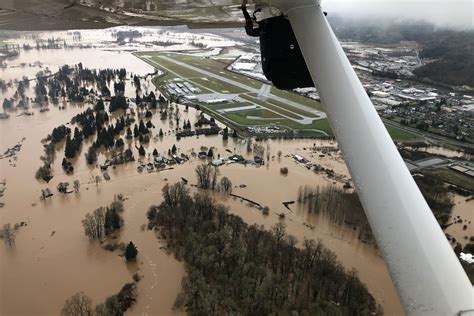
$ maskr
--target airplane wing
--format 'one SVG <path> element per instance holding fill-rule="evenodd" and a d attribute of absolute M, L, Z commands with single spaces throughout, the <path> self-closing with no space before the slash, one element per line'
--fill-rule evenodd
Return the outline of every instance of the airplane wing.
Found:
<path fill-rule="evenodd" d="M 260 0 L 276 7 L 288 16 L 310 74 L 316 86 L 349 169 L 375 236 L 407 314 L 416 315 L 463 315 L 472 314 L 474 310 L 474 294 L 472 286 L 422 195 L 411 176 L 390 137 L 344 53 L 322 11 L 319 0 Z M 186 24 L 192 26 L 215 24 L 221 26 L 242 25 L 238 0 L 35 0 L 1 0 L 0 29 L 35 30 L 48 29 L 100 28 L 118 25 L 163 25 Z"/>
<path fill-rule="evenodd" d="M 0 30 L 55 30 L 105 28 L 121 25 L 139 26 L 156 25 L 165 26 L 185 24 L 192 28 L 217 27 L 232 27 L 241 26 L 243 21 L 240 9 L 241 1 L 237 0 L 185 0 L 181 1 L 169 0 L 53 0 L 0 0 Z"/>

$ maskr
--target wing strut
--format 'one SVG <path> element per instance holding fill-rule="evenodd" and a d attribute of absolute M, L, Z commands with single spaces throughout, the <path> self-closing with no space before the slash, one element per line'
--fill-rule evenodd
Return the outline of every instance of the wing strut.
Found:
<path fill-rule="evenodd" d="M 474 309 L 473 289 L 469 280 L 426 202 L 403 161 L 332 30 L 317 0 L 272 0 L 271 3 L 287 14 L 312 77 L 326 110 L 328 117 L 356 186 L 360 198 L 407 315 L 457 315 L 460 311 Z"/>

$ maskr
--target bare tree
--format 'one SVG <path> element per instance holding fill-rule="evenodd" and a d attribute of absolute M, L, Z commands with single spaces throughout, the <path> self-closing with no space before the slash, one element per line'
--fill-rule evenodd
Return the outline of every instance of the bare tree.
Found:
<path fill-rule="evenodd" d="M 217 188 L 217 178 L 219 174 L 219 169 L 216 167 L 215 166 L 211 166 L 211 175 L 212 179 L 211 184 L 211 189 L 214 190 Z"/>
<path fill-rule="evenodd" d="M 61 316 L 92 316 L 93 314 L 92 302 L 90 298 L 82 292 L 80 292 L 73 295 L 73 296 L 66 300 L 65 304 L 61 311 Z"/>
<path fill-rule="evenodd" d="M 202 165 L 198 165 L 195 170 L 198 182 L 198 187 L 206 189 L 210 188 L 211 184 L 211 165 L 203 164 Z"/>
<path fill-rule="evenodd" d="M 96 186 L 98 186 L 99 182 L 100 184 L 102 180 L 100 176 L 96 176 L 95 179 Z"/>
<path fill-rule="evenodd" d="M 92 239 L 96 239 L 100 240 L 104 238 L 105 234 L 104 223 L 105 225 L 105 208 L 101 207 L 97 209 L 92 213 L 87 213 L 84 220 L 82 222 L 84 229 L 85 235 Z"/>
<path fill-rule="evenodd" d="M 2 233 L 5 245 L 9 246 L 10 247 L 14 246 L 15 242 L 15 233 L 10 223 L 3 225 L 3 229 Z"/>
<path fill-rule="evenodd" d="M 79 180 L 75 180 L 74 183 L 73 182 L 75 192 L 78 193 L 80 188 L 80 184 Z"/>
<path fill-rule="evenodd" d="M 231 193 L 232 191 L 232 182 L 226 177 L 222 177 L 220 181 L 220 189 L 222 192 Z"/>

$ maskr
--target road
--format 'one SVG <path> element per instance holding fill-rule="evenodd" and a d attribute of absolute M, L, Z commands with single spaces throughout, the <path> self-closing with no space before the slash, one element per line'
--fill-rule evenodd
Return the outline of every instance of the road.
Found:
<path fill-rule="evenodd" d="M 458 141 L 450 138 L 435 134 L 418 130 L 418 129 L 403 125 L 388 119 L 382 118 L 385 125 L 391 126 L 402 130 L 408 132 L 412 133 L 424 138 L 429 141 L 436 142 L 434 143 L 440 142 L 448 144 L 457 147 L 465 148 L 474 149 L 474 144 Z"/>

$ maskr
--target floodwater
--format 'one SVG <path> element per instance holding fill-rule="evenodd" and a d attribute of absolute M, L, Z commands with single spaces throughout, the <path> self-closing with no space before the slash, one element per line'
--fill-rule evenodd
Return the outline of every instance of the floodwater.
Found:
<path fill-rule="evenodd" d="M 429 153 L 431 154 L 444 156 L 450 158 L 461 158 L 467 160 L 473 160 L 473 156 L 462 151 L 458 150 L 453 150 L 448 148 L 437 146 L 430 146 L 428 147 L 419 149 L 420 151 Z"/>
<path fill-rule="evenodd" d="M 171 170 L 154 173 L 138 173 L 136 161 L 110 170 L 111 180 L 96 184 L 93 179 L 100 171 L 86 165 L 84 155 L 90 143 L 85 142 L 82 151 L 74 161 L 75 173 L 68 177 L 61 168 L 63 149 L 58 150 L 54 166 L 54 177 L 48 185 L 34 180 L 34 173 L 41 164 L 39 157 L 44 153 L 41 141 L 54 127 L 69 122 L 71 117 L 86 108 L 67 104 L 65 111 L 50 105 L 50 111 L 41 113 L 34 108 L 32 116 L 12 116 L 7 120 L 0 121 L 0 150 L 3 152 L 25 138 L 16 160 L 0 159 L 0 181 L 6 179 L 7 187 L 1 200 L 5 205 L 0 211 L 0 224 L 26 222 L 27 226 L 16 231 L 16 245 L 11 249 L 0 244 L 0 315 L 49 315 L 58 314 L 66 299 L 78 291 L 83 291 L 92 298 L 95 304 L 118 292 L 123 284 L 132 280 L 132 275 L 137 272 L 144 277 L 138 284 L 138 302 L 128 313 L 135 315 L 165 315 L 176 314 L 172 307 L 181 286 L 181 280 L 185 272 L 184 265 L 165 252 L 152 232 L 142 230 L 148 207 L 161 202 L 161 189 L 165 184 L 179 182 L 183 176 L 192 184 L 196 182 L 194 168 L 201 162 L 196 158 Z M 233 164 L 220 167 L 220 174 L 229 178 L 235 186 L 246 185 L 234 188 L 234 193 L 268 206 L 271 214 L 265 217 L 260 211 L 235 198 L 215 193 L 215 197 L 250 224 L 257 223 L 269 228 L 280 220 L 277 214 L 284 212 L 288 233 L 294 235 L 301 242 L 305 238 L 320 239 L 332 250 L 347 269 L 355 268 L 362 280 L 388 315 L 401 315 L 403 311 L 383 259 L 375 248 L 360 241 L 352 230 L 332 224 L 324 218 L 304 213 L 291 204 L 290 211 L 283 207 L 282 202 L 296 200 L 299 186 L 314 185 L 342 184 L 310 171 L 287 155 L 296 153 L 335 171 L 345 181 L 350 178 L 340 154 L 321 157 L 319 153 L 311 153 L 309 149 L 314 143 L 318 146 L 335 146 L 334 143 L 310 140 L 274 140 L 259 143 L 266 149 L 269 145 L 271 160 L 264 166 L 258 167 Z M 140 253 L 136 264 L 128 264 L 115 252 L 108 252 L 85 237 L 81 223 L 85 214 L 100 206 L 107 206 L 118 192 L 126 197 L 124 214 L 125 226 L 116 241 L 134 241 Z M 40 60 L 53 70 L 65 63 L 74 64 L 80 62 L 87 67 L 115 68 L 126 67 L 128 71 L 141 74 L 152 72 L 150 67 L 128 53 L 110 52 L 97 50 L 31 51 L 14 61 L 28 63 Z M 163 154 L 175 143 L 181 153 L 199 152 L 201 146 L 216 147 L 215 154 L 228 155 L 225 149 L 250 157 L 244 141 L 231 139 L 225 142 L 218 136 L 184 138 L 179 141 L 171 134 L 161 139 L 154 137 L 146 149 L 149 154 L 155 148 Z M 81 184 L 80 192 L 64 195 L 55 192 L 56 185 L 64 180 L 70 183 L 77 179 Z M 14 79 L 36 74 L 37 70 L 26 67 L 23 71 L 7 69 L 0 72 L 1 79 Z M 155 115 L 152 121 L 157 128 L 152 131 L 155 136 L 161 126 L 166 133 L 172 129 L 168 121 L 161 122 Z M 56 193 L 51 199 L 42 202 L 39 198 L 42 188 L 49 188 Z M 197 114 L 192 108 L 186 113 L 181 105 L 182 119 L 194 121 Z M 289 167 L 288 175 L 280 175 L 280 167 Z M 468 207 L 461 200 L 454 210 Z M 99 163 L 106 158 L 101 155 Z M 132 141 L 125 146 L 134 146 Z"/>
<path fill-rule="evenodd" d="M 451 215 L 451 220 L 447 223 L 452 223 L 453 219 L 462 220 L 462 223 L 455 223 L 450 226 L 444 231 L 452 236 L 463 246 L 468 243 L 470 238 L 474 235 L 474 200 L 467 201 L 467 198 L 462 196 L 456 195 L 454 199 L 455 206 Z"/>

